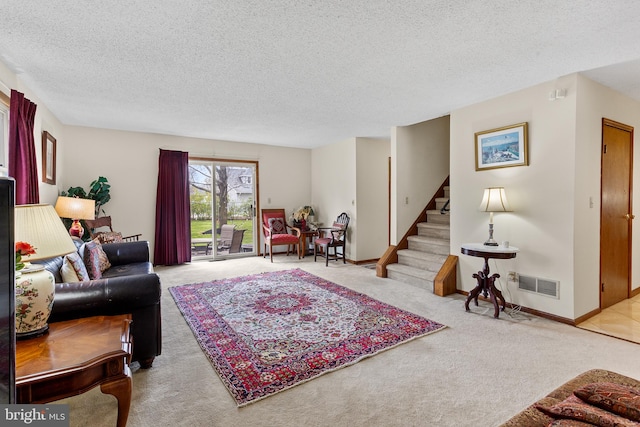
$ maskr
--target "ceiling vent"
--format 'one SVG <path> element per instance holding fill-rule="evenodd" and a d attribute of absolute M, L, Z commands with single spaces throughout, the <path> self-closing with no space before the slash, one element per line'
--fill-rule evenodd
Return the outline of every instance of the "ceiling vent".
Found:
<path fill-rule="evenodd" d="M 524 291 L 531 292 L 559 299 L 559 281 L 552 280 L 523 275 L 519 275 L 518 288 Z"/>

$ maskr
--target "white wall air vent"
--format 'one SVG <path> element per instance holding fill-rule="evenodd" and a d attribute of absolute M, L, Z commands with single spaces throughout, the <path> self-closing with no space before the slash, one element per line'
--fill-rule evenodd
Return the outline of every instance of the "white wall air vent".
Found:
<path fill-rule="evenodd" d="M 534 277 L 533 276 L 519 275 L 518 289 L 543 295 L 559 299 L 559 281 Z"/>

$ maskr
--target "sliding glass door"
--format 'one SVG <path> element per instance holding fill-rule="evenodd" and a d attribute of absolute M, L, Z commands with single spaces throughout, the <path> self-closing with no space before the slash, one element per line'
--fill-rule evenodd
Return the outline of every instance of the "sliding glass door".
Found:
<path fill-rule="evenodd" d="M 191 243 L 193 259 L 219 259 L 256 254 L 257 246 L 253 243 L 258 241 L 255 206 L 257 183 L 257 162 L 242 162 L 231 160 L 192 158 L 189 163 L 191 215 Z"/>

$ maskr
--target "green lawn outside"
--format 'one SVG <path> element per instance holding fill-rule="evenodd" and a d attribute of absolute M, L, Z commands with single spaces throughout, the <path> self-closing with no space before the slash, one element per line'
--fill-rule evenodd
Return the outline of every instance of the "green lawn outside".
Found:
<path fill-rule="evenodd" d="M 191 238 L 200 238 L 209 236 L 202 233 L 212 229 L 212 222 L 209 220 L 191 220 Z M 243 237 L 243 244 L 252 244 L 253 242 L 252 222 L 249 218 L 249 220 L 229 220 L 228 223 L 236 225 L 236 229 L 242 229 L 246 230 Z M 218 233 L 216 237 L 220 237 Z"/>

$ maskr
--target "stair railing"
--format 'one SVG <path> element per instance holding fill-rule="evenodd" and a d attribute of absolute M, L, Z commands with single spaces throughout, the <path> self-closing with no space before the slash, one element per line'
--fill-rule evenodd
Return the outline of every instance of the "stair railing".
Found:
<path fill-rule="evenodd" d="M 450 202 L 450 199 L 448 199 L 445 204 L 440 210 L 440 213 L 444 215 L 445 214 L 450 211 L 450 208 L 448 207 Z"/>

